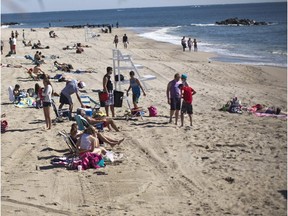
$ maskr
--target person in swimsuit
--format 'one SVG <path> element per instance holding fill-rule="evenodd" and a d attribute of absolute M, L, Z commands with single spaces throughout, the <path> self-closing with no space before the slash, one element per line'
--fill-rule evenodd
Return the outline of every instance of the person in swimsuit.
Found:
<path fill-rule="evenodd" d="M 131 88 L 132 90 L 132 99 L 134 107 L 134 109 L 136 109 L 138 108 L 137 104 L 138 104 L 141 93 L 140 88 L 142 91 L 144 96 L 146 96 L 146 94 L 140 82 L 137 78 L 134 77 L 135 75 L 134 71 L 130 71 L 130 85 L 127 91 L 127 95 L 128 97 L 128 92 L 129 92 Z"/>

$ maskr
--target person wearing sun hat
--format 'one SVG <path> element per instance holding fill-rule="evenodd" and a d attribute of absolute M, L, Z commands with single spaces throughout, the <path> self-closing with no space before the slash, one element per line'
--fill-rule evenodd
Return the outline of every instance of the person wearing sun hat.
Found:
<path fill-rule="evenodd" d="M 78 93 L 80 87 L 80 89 L 81 89 L 85 87 L 86 85 L 83 81 L 71 80 L 67 80 L 66 85 L 61 92 L 60 97 L 60 102 L 59 109 L 63 109 L 62 108 L 64 104 L 68 104 L 69 106 L 70 115 L 71 115 L 73 108 L 73 103 L 71 95 L 75 93 L 76 93 L 77 98 L 80 103 L 82 108 L 85 106 L 83 104 Z"/>

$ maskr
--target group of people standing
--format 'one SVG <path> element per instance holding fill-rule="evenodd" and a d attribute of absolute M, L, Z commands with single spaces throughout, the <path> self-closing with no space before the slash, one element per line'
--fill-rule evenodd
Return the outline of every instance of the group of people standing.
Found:
<path fill-rule="evenodd" d="M 189 117 L 190 122 L 190 126 L 192 126 L 192 122 L 193 106 L 192 107 L 193 95 L 197 93 L 196 92 L 192 87 L 190 87 L 187 81 L 187 75 L 185 74 L 180 75 L 179 73 L 176 73 L 173 80 L 168 83 L 167 90 L 166 92 L 168 104 L 170 105 L 170 118 L 169 123 L 172 123 L 172 119 L 175 113 L 175 123 L 177 126 L 179 116 L 179 112 L 181 109 L 181 126 L 185 125 L 184 124 L 184 114 L 187 113 Z M 182 103 L 181 105 L 181 100 L 183 97 Z"/>
<path fill-rule="evenodd" d="M 194 49 L 194 52 L 197 52 L 198 51 L 197 44 L 197 40 L 195 39 L 193 39 L 193 42 L 191 38 L 190 37 L 186 43 L 186 39 L 184 35 L 182 39 L 181 40 L 181 44 L 183 49 L 183 53 L 187 47 L 188 46 L 190 52 L 192 49 L 192 45 Z"/>

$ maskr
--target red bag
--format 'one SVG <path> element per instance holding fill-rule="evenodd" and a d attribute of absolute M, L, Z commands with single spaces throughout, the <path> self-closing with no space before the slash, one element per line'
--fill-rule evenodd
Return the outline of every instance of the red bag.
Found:
<path fill-rule="evenodd" d="M 109 96 L 107 92 L 99 92 L 99 96 L 100 102 L 104 102 L 108 100 L 109 98 Z"/>

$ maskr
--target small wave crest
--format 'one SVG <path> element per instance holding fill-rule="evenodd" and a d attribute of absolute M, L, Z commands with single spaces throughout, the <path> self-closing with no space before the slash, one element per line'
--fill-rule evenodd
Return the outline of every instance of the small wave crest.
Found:
<path fill-rule="evenodd" d="M 220 25 L 212 24 L 214 23 L 208 24 L 198 24 L 192 23 L 189 25 L 194 26 L 205 27 L 214 26 L 218 26 Z"/>

